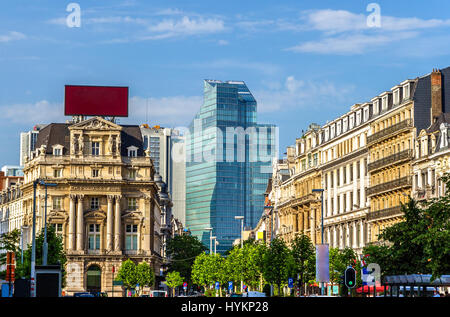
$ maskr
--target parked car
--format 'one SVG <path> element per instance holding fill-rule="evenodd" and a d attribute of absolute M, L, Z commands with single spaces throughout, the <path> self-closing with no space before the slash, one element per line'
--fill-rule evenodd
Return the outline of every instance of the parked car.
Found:
<path fill-rule="evenodd" d="M 168 297 L 168 295 L 166 291 L 158 290 L 153 290 L 151 291 L 150 292 L 150 297 Z"/>
<path fill-rule="evenodd" d="M 241 295 L 244 297 L 266 297 L 266 294 L 264 292 L 250 291 L 249 292 L 245 292 Z"/>
<path fill-rule="evenodd" d="M 72 296 L 77 297 L 95 297 L 94 295 L 88 292 L 77 292 L 79 293 L 74 293 L 74 295 Z"/>
<path fill-rule="evenodd" d="M 243 295 L 241 294 L 232 293 L 230 296 L 231 297 L 243 297 Z"/>
<path fill-rule="evenodd" d="M 107 293 L 105 292 L 96 292 L 91 294 L 95 295 L 93 296 L 96 297 L 108 297 Z"/>

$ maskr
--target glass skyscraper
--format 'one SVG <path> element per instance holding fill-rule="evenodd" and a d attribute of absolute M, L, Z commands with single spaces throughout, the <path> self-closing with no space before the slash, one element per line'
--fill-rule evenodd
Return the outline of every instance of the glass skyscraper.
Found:
<path fill-rule="evenodd" d="M 186 227 L 206 245 L 210 246 L 210 233 L 205 228 L 211 227 L 218 242 L 217 251 L 224 252 L 232 247 L 233 242 L 240 237 L 241 227 L 240 221 L 235 219 L 235 216 L 244 216 L 244 227 L 254 228 L 263 212 L 264 198 L 263 194 L 272 171 L 271 165 L 273 158 L 277 156 L 276 149 L 277 131 L 274 125 L 256 123 L 257 102 L 243 81 L 228 81 L 204 80 L 204 102 L 189 128 L 189 133 L 186 139 Z"/>

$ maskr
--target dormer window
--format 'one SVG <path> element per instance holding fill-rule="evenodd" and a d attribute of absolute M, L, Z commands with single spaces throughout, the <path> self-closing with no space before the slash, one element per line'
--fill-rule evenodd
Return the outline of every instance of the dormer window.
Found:
<path fill-rule="evenodd" d="M 396 89 L 393 94 L 394 104 L 397 105 L 400 103 L 400 89 Z"/>
<path fill-rule="evenodd" d="M 379 108 L 379 100 L 378 98 L 375 102 L 374 100 L 373 107 L 374 109 L 373 110 L 374 114 L 378 114 L 380 109 Z"/>
<path fill-rule="evenodd" d="M 403 86 L 403 99 L 406 100 L 410 98 L 410 85 L 409 83 Z"/>
<path fill-rule="evenodd" d="M 130 157 L 137 157 L 137 152 L 138 148 L 134 146 L 131 146 L 127 148 L 128 153 L 127 156 Z"/>
<path fill-rule="evenodd" d="M 54 145 L 53 148 L 53 155 L 56 156 L 61 156 L 63 153 L 63 146 L 58 144 L 59 145 Z"/>
<path fill-rule="evenodd" d="M 388 97 L 387 95 L 383 97 L 382 100 L 382 110 L 386 110 L 388 106 Z"/>

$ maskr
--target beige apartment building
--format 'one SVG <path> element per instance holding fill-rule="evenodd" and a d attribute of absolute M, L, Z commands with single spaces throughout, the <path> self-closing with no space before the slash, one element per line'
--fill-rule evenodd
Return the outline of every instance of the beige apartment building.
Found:
<path fill-rule="evenodd" d="M 360 253 L 365 245 L 378 242 L 378 236 L 384 228 L 402 220 L 401 204 L 407 202 L 411 196 L 417 199 L 426 199 L 443 195 L 445 189 L 440 177 L 450 170 L 450 163 L 448 159 L 448 135 L 450 104 L 450 88 L 450 67 L 416 78 L 406 80 L 365 103 L 353 105 L 349 112 L 321 126 L 312 124 L 306 133 L 296 141 L 296 145 L 287 148 L 286 163 L 290 176 L 282 175 L 274 169 L 272 192 L 269 197 L 276 197 L 274 204 L 274 214 L 278 215 L 278 235 L 289 243 L 297 232 L 303 232 L 309 235 L 314 244 L 320 243 L 321 221 L 320 206 L 320 194 L 313 193 L 312 189 L 324 189 L 324 242 L 333 247 L 341 248 L 350 247 Z"/>

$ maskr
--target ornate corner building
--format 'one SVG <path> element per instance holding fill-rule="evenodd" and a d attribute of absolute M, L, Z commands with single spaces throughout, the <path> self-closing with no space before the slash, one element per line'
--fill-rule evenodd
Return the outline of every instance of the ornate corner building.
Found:
<path fill-rule="evenodd" d="M 33 180 L 40 179 L 57 185 L 48 188 L 47 207 L 47 221 L 63 238 L 63 242 L 67 257 L 66 294 L 83 291 L 96 291 L 122 293 L 121 286 L 113 286 L 113 280 L 122 262 L 128 258 L 136 262 L 146 261 L 152 266 L 157 276 L 162 262 L 161 254 L 161 210 L 158 193 L 159 188 L 154 179 L 155 170 L 149 155 L 149 151 L 144 151 L 143 141 L 139 126 L 119 125 L 99 117 L 95 117 L 76 123 L 51 123 L 41 130 L 37 139 L 36 150 L 29 158 L 25 158 L 24 181 L 22 188 L 22 207 L 24 216 L 23 223 L 29 227 L 32 223 L 33 201 Z M 37 232 L 44 226 L 44 186 L 38 184 L 36 196 Z"/>

